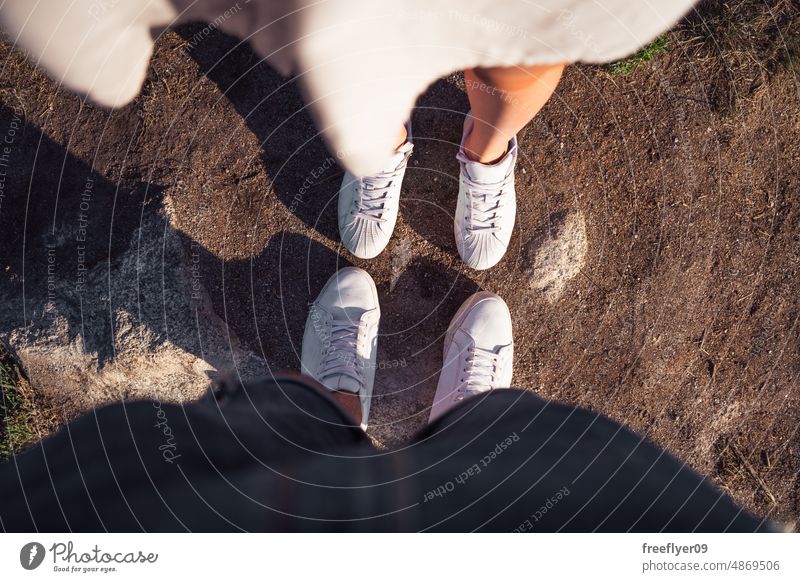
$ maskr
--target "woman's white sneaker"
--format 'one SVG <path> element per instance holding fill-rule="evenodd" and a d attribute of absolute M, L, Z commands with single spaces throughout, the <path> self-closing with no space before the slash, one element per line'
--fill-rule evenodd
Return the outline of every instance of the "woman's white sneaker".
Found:
<path fill-rule="evenodd" d="M 505 303 L 497 294 L 484 291 L 472 295 L 460 308 L 450 323 L 445 339 L 443 364 L 430 416 L 431 422 L 465 398 L 498 388 L 508 388 L 511 384 L 513 368 L 513 337 L 511 315 Z"/>
<path fill-rule="evenodd" d="M 366 429 L 373 389 L 377 348 L 377 338 L 380 313 L 377 290 L 373 280 L 367 272 L 355 267 L 346 267 L 335 273 L 328 281 L 311 307 L 304 331 L 301 361 L 301 372 L 314 378 L 330 390 L 358 394 L 361 403 L 362 415 L 362 428 Z"/>
<path fill-rule="evenodd" d="M 408 136 L 406 142 L 394 154 L 384 170 L 376 174 L 358 179 L 352 173 L 346 172 L 339 192 L 338 203 L 338 221 L 340 236 L 345 247 L 358 258 L 367 259 L 373 258 L 382 252 L 389 242 L 397 220 L 401 187 L 408 161 L 413 149 L 410 125 L 407 125 Z"/>
<path fill-rule="evenodd" d="M 464 150 L 464 143 L 474 124 L 473 117 L 467 115 L 461 144 L 457 157 L 460 164 L 459 194 L 454 222 L 454 231 L 457 248 L 462 260 L 470 267 L 477 270 L 484 270 L 496 265 L 502 258 L 507 250 L 515 222 L 516 206 L 514 171 L 518 150 L 516 137 L 511 138 L 506 154 L 495 164 L 484 164 L 469 159 Z"/>

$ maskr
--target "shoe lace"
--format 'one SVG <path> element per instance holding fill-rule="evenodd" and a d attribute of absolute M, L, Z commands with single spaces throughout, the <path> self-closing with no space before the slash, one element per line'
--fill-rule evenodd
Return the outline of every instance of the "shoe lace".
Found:
<path fill-rule="evenodd" d="M 328 377 L 335 375 L 343 375 L 354 379 L 362 389 L 364 385 L 364 380 L 362 368 L 359 364 L 358 347 L 358 339 L 361 328 L 361 323 L 350 320 L 339 320 L 333 319 L 330 324 L 330 336 L 322 339 L 325 347 L 320 364 L 318 377 L 321 381 Z"/>
<path fill-rule="evenodd" d="M 382 223 L 387 220 L 382 216 L 388 209 L 387 205 L 390 199 L 389 194 L 391 187 L 405 169 L 405 160 L 394 170 L 380 172 L 370 176 L 366 176 L 358 180 L 358 195 L 353 202 L 356 208 L 353 212 L 364 219 Z"/>
<path fill-rule="evenodd" d="M 494 388 L 497 380 L 497 371 L 500 355 L 493 351 L 472 346 L 466 353 L 457 389 L 456 401 L 461 400 L 467 397 L 481 393 Z"/>
<path fill-rule="evenodd" d="M 512 179 L 510 175 L 495 183 L 477 183 L 463 171 L 461 178 L 466 186 L 467 206 L 471 211 L 467 218 L 466 230 L 492 233 L 499 230 L 502 219 L 502 211 L 506 206 L 506 198 Z"/>

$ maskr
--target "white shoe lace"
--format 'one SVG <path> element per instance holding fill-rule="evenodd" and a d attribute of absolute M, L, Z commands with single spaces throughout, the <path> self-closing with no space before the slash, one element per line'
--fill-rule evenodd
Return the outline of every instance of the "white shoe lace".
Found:
<path fill-rule="evenodd" d="M 317 377 L 320 382 L 329 377 L 336 375 L 343 375 L 351 378 L 359 384 L 359 390 L 364 387 L 364 380 L 362 368 L 359 364 L 358 347 L 358 338 L 361 327 L 361 323 L 349 320 L 332 320 L 330 336 L 327 342 L 323 341 L 326 345 L 320 363 Z"/>
<path fill-rule="evenodd" d="M 509 174 L 499 181 L 494 183 L 479 183 L 472 180 L 466 172 L 462 170 L 461 179 L 466 187 L 467 209 L 471 211 L 466 214 L 466 229 L 468 233 L 474 231 L 492 233 L 500 230 L 500 224 L 502 220 L 502 211 L 506 206 L 506 200 L 510 186 L 513 182 L 513 174 Z M 461 162 L 468 162 L 465 157 Z"/>
<path fill-rule="evenodd" d="M 396 169 L 360 178 L 357 185 L 357 195 L 354 200 L 354 209 L 351 214 L 373 221 L 382 223 L 387 220 L 382 215 L 387 212 L 390 199 L 390 191 L 395 182 L 405 170 L 408 154 Z"/>
<path fill-rule="evenodd" d="M 485 392 L 494 388 L 497 381 L 497 370 L 499 362 L 499 355 L 493 351 L 471 346 L 464 357 L 464 363 L 456 392 L 456 402 L 468 397 Z"/>

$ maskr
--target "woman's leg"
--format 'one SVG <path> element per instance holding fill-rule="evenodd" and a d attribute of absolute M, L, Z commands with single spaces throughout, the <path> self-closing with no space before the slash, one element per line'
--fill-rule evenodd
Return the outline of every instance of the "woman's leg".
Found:
<path fill-rule="evenodd" d="M 465 141 L 466 154 L 470 159 L 483 163 L 490 163 L 501 158 L 506 151 L 509 140 L 537 114 L 555 90 L 566 64 L 520 67 L 500 67 L 471 69 L 464 72 L 467 92 L 476 125 Z"/>

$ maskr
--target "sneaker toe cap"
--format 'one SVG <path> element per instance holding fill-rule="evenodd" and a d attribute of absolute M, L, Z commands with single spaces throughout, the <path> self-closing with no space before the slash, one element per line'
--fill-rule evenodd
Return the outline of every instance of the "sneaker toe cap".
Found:
<path fill-rule="evenodd" d="M 375 283 L 367 272 L 357 267 L 346 267 L 336 272 L 328 282 L 318 298 L 318 303 L 329 309 L 345 309 L 353 307 L 363 310 L 370 310 L 378 307 L 377 294 Z"/>
<path fill-rule="evenodd" d="M 483 270 L 491 268 L 501 260 L 507 250 L 507 246 L 491 232 L 487 234 L 470 234 L 463 238 L 456 237 L 462 241 L 459 247 L 459 253 L 463 261 L 470 267 L 477 270 Z"/>
<path fill-rule="evenodd" d="M 480 299 L 472 308 L 462 324 L 462 329 L 475 339 L 480 346 L 485 349 L 494 349 L 499 346 L 504 346 L 513 343 L 513 331 L 511 317 L 507 306 L 501 298 L 493 294 L 486 294 L 486 296 Z"/>
<path fill-rule="evenodd" d="M 387 245 L 390 239 L 390 233 L 385 232 L 382 223 L 376 221 L 364 220 L 353 216 L 353 220 L 348 222 L 340 227 L 340 236 L 345 247 L 355 256 L 362 259 L 369 259 L 373 258 L 382 252 Z"/>

